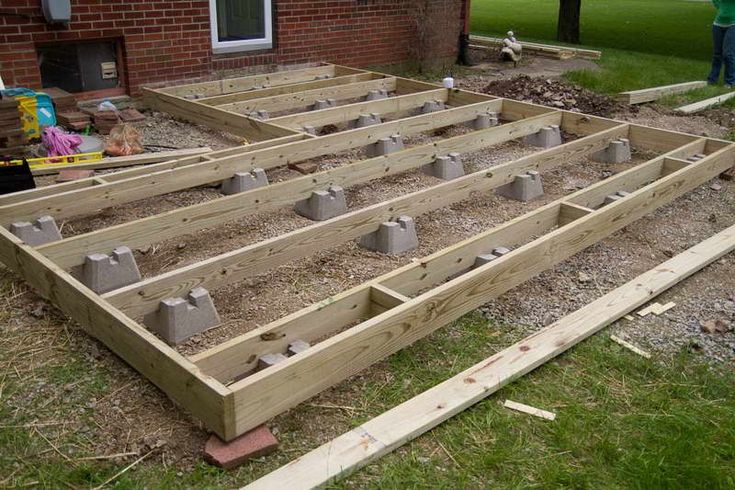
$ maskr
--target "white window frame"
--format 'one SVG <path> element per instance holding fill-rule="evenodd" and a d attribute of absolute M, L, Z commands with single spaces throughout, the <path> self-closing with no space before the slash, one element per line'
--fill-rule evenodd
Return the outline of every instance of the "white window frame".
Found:
<path fill-rule="evenodd" d="M 264 4 L 265 37 L 261 38 L 244 40 L 230 41 L 219 41 L 218 35 L 217 4 L 217 0 L 209 0 L 210 10 L 211 41 L 214 54 L 218 54 L 270 49 L 272 48 L 273 44 L 272 0 L 261 0 Z"/>

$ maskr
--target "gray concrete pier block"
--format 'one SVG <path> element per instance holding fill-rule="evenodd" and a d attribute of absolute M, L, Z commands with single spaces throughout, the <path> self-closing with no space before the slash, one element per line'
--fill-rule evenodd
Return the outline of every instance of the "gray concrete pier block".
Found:
<path fill-rule="evenodd" d="M 366 96 L 366 101 L 372 101 L 376 100 L 387 99 L 388 98 L 388 94 L 387 90 L 383 89 L 379 89 L 381 90 L 370 90 Z"/>
<path fill-rule="evenodd" d="M 526 173 L 516 176 L 513 182 L 502 186 L 496 189 L 497 194 L 507 198 L 525 202 L 541 197 L 544 194 L 541 176 L 538 171 L 530 171 Z"/>
<path fill-rule="evenodd" d="M 333 186 L 325 191 L 314 191 L 309 198 L 303 200 L 297 201 L 294 207 L 295 212 L 300 215 L 315 221 L 324 221 L 343 214 L 347 212 L 347 208 L 345 196 L 343 187 Z"/>
<path fill-rule="evenodd" d="M 440 111 L 446 109 L 445 103 L 440 100 L 435 100 L 431 101 L 425 101 L 421 109 L 421 113 L 424 114 Z"/>
<path fill-rule="evenodd" d="M 266 186 L 269 184 L 267 176 L 264 169 L 256 168 L 249 172 L 237 172 L 229 179 L 223 181 L 221 187 L 221 191 L 223 194 L 230 195 L 247 191 L 260 187 Z"/>
<path fill-rule="evenodd" d="M 486 113 L 477 115 L 477 117 L 470 123 L 472 127 L 476 130 L 485 129 L 499 125 L 499 114 L 496 112 L 488 112 Z"/>
<path fill-rule="evenodd" d="M 356 128 L 360 128 L 383 123 L 380 114 L 376 113 L 371 113 L 369 114 L 360 114 L 357 120 L 355 120 L 353 126 Z"/>
<path fill-rule="evenodd" d="M 606 196 L 604 201 L 602 205 L 603 206 L 610 204 L 619 200 L 629 195 L 630 195 L 630 193 L 626 191 L 617 191 L 616 193 Z"/>
<path fill-rule="evenodd" d="M 115 248 L 111 255 L 98 253 L 87 255 L 82 270 L 82 282 L 88 287 L 99 294 L 108 292 L 140 281 L 141 277 L 132 250 L 124 246 Z"/>
<path fill-rule="evenodd" d="M 283 354 L 279 353 L 273 354 L 266 354 L 259 357 L 256 370 L 259 371 L 275 365 L 283 361 L 287 360 L 287 356 Z"/>
<path fill-rule="evenodd" d="M 312 125 L 304 125 L 302 128 L 302 130 L 308 134 L 315 135 L 317 134 L 316 128 Z"/>
<path fill-rule="evenodd" d="M 404 150 L 404 145 L 403 140 L 401 135 L 397 134 L 386 138 L 381 138 L 375 143 L 368 146 L 368 155 L 372 157 L 385 155 L 397 151 Z"/>
<path fill-rule="evenodd" d="M 561 145 L 562 143 L 561 131 L 559 125 L 551 125 L 542 128 L 536 133 L 528 135 L 524 138 L 524 142 L 527 144 L 538 147 L 549 148 Z"/>
<path fill-rule="evenodd" d="M 47 215 L 39 218 L 33 223 L 29 222 L 17 222 L 10 225 L 9 231 L 18 237 L 26 244 L 32 246 L 37 246 L 56 241 L 61 240 L 62 237 L 53 217 Z"/>
<path fill-rule="evenodd" d="M 382 223 L 377 231 L 363 236 L 358 240 L 361 247 L 387 254 L 399 254 L 418 247 L 418 239 L 413 218 L 406 216 L 400 216 L 396 222 L 386 222 Z"/>
<path fill-rule="evenodd" d="M 621 138 L 611 142 L 607 148 L 593 154 L 591 159 L 602 162 L 614 164 L 626 162 L 630 161 L 632 157 L 631 154 L 631 150 L 630 141 L 626 138 Z"/>
<path fill-rule="evenodd" d="M 195 335 L 220 324 L 220 319 L 209 292 L 205 288 L 199 287 L 194 289 L 184 298 L 168 298 L 160 302 L 158 311 L 149 315 L 145 319 L 145 323 L 157 333 L 170 345 L 176 345 Z"/>
<path fill-rule="evenodd" d="M 256 119 L 262 120 L 266 120 L 269 119 L 269 114 L 267 110 L 256 110 L 258 111 L 253 111 L 249 113 L 249 117 Z"/>
<path fill-rule="evenodd" d="M 311 347 L 310 343 L 302 340 L 296 340 L 289 344 L 287 352 L 287 356 L 292 356 L 301 353 L 305 351 Z"/>
<path fill-rule="evenodd" d="M 421 166 L 421 169 L 423 173 L 445 180 L 452 180 L 465 175 L 460 153 L 453 152 L 445 156 L 438 156 L 433 163 Z"/>
<path fill-rule="evenodd" d="M 696 162 L 706 157 L 706 155 L 702 154 L 696 154 L 687 158 L 688 161 L 692 162 Z"/>
<path fill-rule="evenodd" d="M 330 98 L 328 99 L 316 100 L 313 107 L 313 110 L 320 110 L 332 108 L 337 106 L 337 102 L 336 99 Z"/>
<path fill-rule="evenodd" d="M 503 247 L 498 247 L 494 249 L 490 253 L 478 255 L 475 260 L 473 268 L 477 268 L 482 266 L 510 252 L 510 249 Z"/>

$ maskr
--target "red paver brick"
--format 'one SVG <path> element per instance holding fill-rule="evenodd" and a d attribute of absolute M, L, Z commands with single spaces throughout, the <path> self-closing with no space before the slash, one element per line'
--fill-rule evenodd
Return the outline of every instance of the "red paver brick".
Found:
<path fill-rule="evenodd" d="M 227 469 L 234 468 L 244 463 L 250 459 L 273 453 L 278 448 L 278 441 L 264 424 L 228 442 L 223 442 L 217 435 L 212 435 L 206 443 L 204 449 L 204 459 L 211 464 Z"/>

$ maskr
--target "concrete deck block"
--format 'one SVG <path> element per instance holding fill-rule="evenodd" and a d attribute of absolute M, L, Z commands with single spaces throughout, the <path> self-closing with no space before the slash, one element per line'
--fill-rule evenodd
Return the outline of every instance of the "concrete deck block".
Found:
<path fill-rule="evenodd" d="M 372 157 L 385 155 L 397 151 L 404 150 L 404 145 L 403 140 L 401 135 L 397 134 L 386 138 L 382 138 L 372 145 L 368 146 L 368 155 Z"/>
<path fill-rule="evenodd" d="M 541 128 L 536 134 L 528 135 L 524 138 L 525 143 L 534 146 L 546 148 L 549 148 L 561 145 L 562 143 L 561 131 L 559 125 L 552 125 Z"/>
<path fill-rule="evenodd" d="M 217 435 L 212 435 L 206 443 L 203 452 L 204 459 L 210 464 L 227 469 L 232 469 L 254 458 L 265 456 L 276 451 L 279 443 L 272 433 L 264 424 L 245 433 L 229 442 L 224 442 Z"/>
<path fill-rule="evenodd" d="M 33 246 L 37 246 L 55 241 L 61 240 L 62 237 L 53 217 L 47 215 L 39 218 L 33 223 L 29 222 L 20 222 L 12 223 L 10 227 L 10 231 L 28 245 Z"/>
<path fill-rule="evenodd" d="M 631 152 L 630 141 L 624 137 L 611 142 L 607 148 L 593 154 L 591 159 L 602 162 L 614 164 L 626 162 L 630 161 L 632 157 Z"/>
<path fill-rule="evenodd" d="M 221 191 L 223 194 L 230 195 L 239 193 L 266 186 L 269 184 L 267 176 L 264 169 L 256 168 L 249 172 L 236 172 L 233 177 L 222 182 Z"/>
<path fill-rule="evenodd" d="M 111 255 L 98 253 L 87 255 L 82 270 L 82 282 L 88 287 L 99 294 L 108 292 L 140 281 L 141 277 L 132 250 L 124 245 L 113 250 Z"/>
<path fill-rule="evenodd" d="M 480 114 L 470 123 L 472 128 L 476 130 L 485 129 L 499 125 L 499 114 L 496 112 L 488 112 L 483 114 Z"/>
<path fill-rule="evenodd" d="M 513 182 L 502 186 L 496 189 L 496 193 L 504 197 L 520 201 L 527 202 L 542 196 L 544 192 L 540 174 L 536 171 L 530 171 L 525 174 L 517 175 Z"/>
<path fill-rule="evenodd" d="M 687 158 L 688 161 L 692 162 L 696 162 L 706 157 L 706 155 L 702 154 L 696 154 Z"/>
<path fill-rule="evenodd" d="M 380 114 L 376 113 L 371 113 L 369 114 L 360 114 L 357 120 L 354 121 L 354 128 L 360 128 L 383 123 Z"/>
<path fill-rule="evenodd" d="M 290 344 L 287 351 L 287 356 L 292 356 L 303 352 L 307 350 L 311 347 L 310 343 L 302 340 L 296 340 Z"/>
<path fill-rule="evenodd" d="M 368 101 L 372 101 L 376 100 L 387 99 L 388 98 L 388 94 L 387 90 L 383 89 L 379 89 L 381 90 L 370 90 L 367 95 L 365 100 Z"/>
<path fill-rule="evenodd" d="M 317 134 L 316 128 L 312 125 L 304 125 L 303 127 L 302 125 L 302 130 L 308 134 L 315 135 Z"/>
<path fill-rule="evenodd" d="M 630 193 L 625 191 L 619 191 L 614 194 L 609 195 L 605 197 L 605 199 L 602 205 L 603 206 L 610 204 L 619 200 L 629 195 L 630 195 Z"/>
<path fill-rule="evenodd" d="M 156 312 L 145 317 L 144 322 L 163 338 L 169 345 L 176 345 L 195 335 L 220 324 L 220 319 L 210 295 L 206 289 L 199 287 L 192 290 L 186 298 L 169 298 L 161 301 Z"/>
<path fill-rule="evenodd" d="M 423 165 L 421 169 L 423 173 L 445 180 L 452 180 L 460 177 L 464 175 L 464 170 L 460 153 L 453 152 L 446 156 L 437 156 L 433 164 Z"/>
<path fill-rule="evenodd" d="M 399 254 L 418 247 L 418 239 L 413 218 L 406 216 L 400 216 L 396 222 L 386 222 L 382 223 L 377 231 L 363 236 L 359 240 L 359 245 L 365 248 L 387 254 Z"/>
<path fill-rule="evenodd" d="M 249 117 L 261 120 L 265 120 L 269 119 L 269 114 L 267 110 L 256 110 L 258 111 L 253 111 L 249 113 Z"/>
<path fill-rule="evenodd" d="M 275 353 L 271 354 L 266 354 L 258 358 L 257 370 L 259 371 L 265 369 L 274 365 L 287 359 L 286 355 L 279 353 Z"/>
<path fill-rule="evenodd" d="M 440 111 L 446 109 L 445 103 L 440 100 L 435 100 L 431 101 L 425 101 L 421 109 L 421 113 L 424 114 Z"/>
<path fill-rule="evenodd" d="M 324 221 L 343 214 L 347 212 L 347 208 L 345 196 L 343 187 L 333 186 L 325 191 L 314 191 L 309 198 L 302 200 L 296 202 L 294 209 L 297 214 L 316 221 Z"/>
<path fill-rule="evenodd" d="M 510 249 L 503 247 L 497 247 L 491 252 L 487 254 L 482 254 L 477 256 L 474 263 L 473 268 L 477 268 L 482 266 L 510 252 Z"/>
<path fill-rule="evenodd" d="M 331 99 L 316 100 L 314 104 L 313 110 L 321 110 L 336 107 L 337 103 L 336 99 L 330 98 Z"/>

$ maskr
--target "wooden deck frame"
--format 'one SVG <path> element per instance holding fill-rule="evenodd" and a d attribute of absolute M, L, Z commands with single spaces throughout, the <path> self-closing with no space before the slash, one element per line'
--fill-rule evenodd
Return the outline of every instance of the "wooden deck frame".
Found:
<path fill-rule="evenodd" d="M 0 197 L 2 225 L 50 213 L 70 216 L 87 212 L 89 207 L 105 207 L 221 180 L 237 170 L 277 166 L 364 145 L 395 132 L 413 134 L 472 120 L 476 114 L 490 110 L 501 111 L 508 124 L 382 157 L 393 167 L 411 169 L 429 157 L 429 146 L 446 151 L 458 144 L 484 146 L 525 134 L 539 124 L 560 121 L 565 131 L 577 134 L 580 139 L 483 172 L 482 181 L 477 173 L 421 191 L 426 199 L 415 204 L 397 201 L 417 214 L 460 199 L 467 189 L 489 189 L 527 168 L 545 169 L 602 148 L 610 139 L 627 135 L 633 145 L 662 154 L 656 158 L 434 254 L 190 358 L 178 354 L 129 316 L 140 306 L 129 307 L 122 290 L 103 296 L 93 293 L 62 268 L 64 247 L 28 247 L 0 225 L 0 259 L 63 311 L 225 440 L 231 439 L 425 335 L 601 239 L 733 166 L 735 146 L 728 142 L 655 129 L 451 89 L 446 99 L 459 105 L 448 110 L 326 136 L 311 137 L 276 124 L 266 131 L 286 135 L 251 145 L 108 174 L 101 180 L 88 180 Z M 378 219 L 403 212 L 380 203 L 329 222 L 305 229 L 322 231 L 345 224 L 353 235 L 373 230 Z M 354 325 L 280 364 L 233 382 L 251 370 L 256 354 L 281 351 L 288 339 L 318 340 L 350 325 Z M 205 88 L 212 98 L 256 91 L 258 77 L 245 77 L 232 87 L 221 81 Z M 475 256 L 499 245 L 517 247 L 511 253 L 478 269 L 467 271 Z M 290 258 L 288 252 L 271 263 L 258 260 L 250 271 L 233 273 L 226 279 L 229 283 Z M 217 281 L 184 272 L 170 284 L 197 281 L 216 287 Z M 438 86 L 399 79 L 409 92 L 440 90 Z M 605 195 L 621 190 L 633 191 L 630 196 L 598 209 Z M 310 82 L 272 74 L 269 88 Z M 367 160 L 351 164 L 371 175 L 377 167 Z M 364 211 L 370 218 L 362 228 L 349 221 Z M 175 87 L 160 92 L 188 102 Z M 685 159 L 696 153 L 706 153 L 706 158 L 690 164 Z M 355 75 L 324 64 L 338 76 Z M 285 247 L 294 246 L 290 238 L 277 237 Z M 109 229 L 95 231 L 94 239 L 107 236 Z M 323 173 L 318 178 L 335 180 L 337 173 Z M 291 203 L 295 196 L 284 193 L 278 198 Z M 286 185 L 289 192 L 306 192 Z M 194 94 L 202 86 L 185 89 Z M 136 229 L 131 236 L 146 235 Z M 314 111 L 317 118 L 325 111 Z"/>

